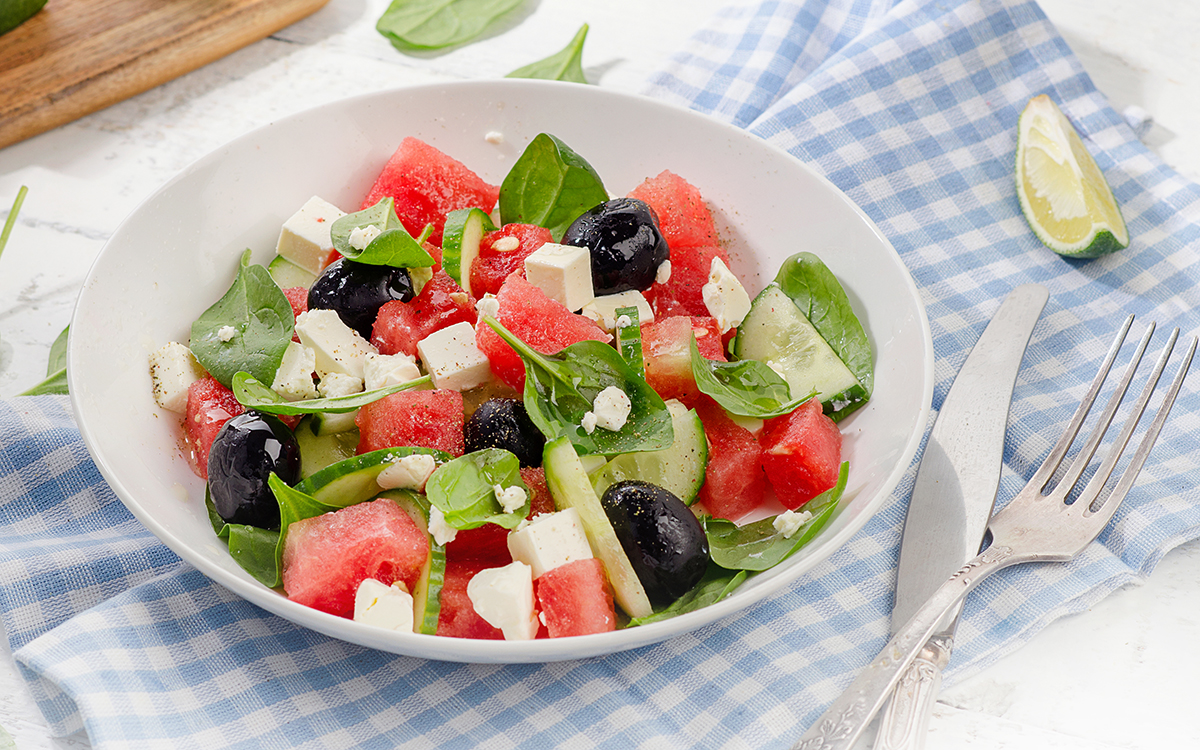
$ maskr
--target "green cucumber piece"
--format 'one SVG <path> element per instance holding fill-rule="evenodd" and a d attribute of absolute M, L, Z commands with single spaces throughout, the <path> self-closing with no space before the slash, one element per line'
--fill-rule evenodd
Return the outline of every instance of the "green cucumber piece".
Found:
<path fill-rule="evenodd" d="M 359 438 L 358 431 L 323 434 L 319 435 L 314 426 L 314 417 L 319 415 L 304 417 L 293 431 L 300 449 L 301 461 L 301 478 L 307 477 L 329 466 L 354 456 Z"/>
<path fill-rule="evenodd" d="M 578 511 L 593 553 L 603 563 L 617 603 L 630 617 L 645 617 L 652 613 L 652 608 L 645 591 L 599 501 L 573 445 L 564 435 L 548 443 L 544 449 L 543 464 L 548 487 L 558 510 L 573 507 Z"/>
<path fill-rule="evenodd" d="M 297 265 L 281 255 L 277 255 L 268 265 L 268 273 L 278 286 L 282 289 L 298 287 L 309 288 L 318 277 L 310 271 Z"/>
<path fill-rule="evenodd" d="M 322 436 L 345 432 L 357 429 L 355 419 L 359 410 L 340 413 L 322 412 L 311 415 L 311 428 L 314 433 Z"/>
<path fill-rule="evenodd" d="M 471 295 L 470 280 L 470 268 L 479 252 L 480 242 L 484 234 L 496 229 L 489 215 L 480 208 L 458 209 L 448 213 L 443 232 L 443 249 L 442 265 L 447 274 L 467 293 Z"/>
<path fill-rule="evenodd" d="M 431 448 L 406 446 L 382 449 L 351 457 L 328 466 L 303 479 L 295 485 L 295 489 L 326 505 L 340 508 L 366 501 L 379 495 L 382 491 L 377 482 L 378 475 L 395 460 L 404 456 L 420 453 L 431 454 L 440 463 L 451 460 L 451 456 L 443 451 Z"/>
<path fill-rule="evenodd" d="M 615 311 L 617 316 L 618 324 L 615 329 L 616 345 L 618 350 L 629 366 L 640 375 L 645 376 L 643 354 L 640 335 L 640 327 L 638 311 L 636 307 L 630 306 L 619 308 Z M 622 315 L 629 318 L 629 324 L 623 326 L 619 324 L 622 319 Z"/>
<path fill-rule="evenodd" d="M 732 351 L 738 359 L 752 359 L 766 363 L 778 371 L 787 382 L 793 396 L 816 392 L 826 414 L 843 412 L 848 405 L 867 400 L 869 395 L 860 382 L 819 333 L 791 298 L 776 283 L 767 286 L 755 299 L 735 338 Z"/>
<path fill-rule="evenodd" d="M 616 456 L 599 469 L 589 475 L 595 495 L 599 498 L 609 486 L 619 481 L 637 479 L 651 483 L 669 491 L 690 506 L 694 502 L 704 481 L 708 447 L 702 423 L 697 413 L 675 399 L 665 402 L 671 415 L 674 432 L 674 443 L 664 450 L 630 453 Z"/>
<path fill-rule="evenodd" d="M 446 558 L 445 547 L 436 543 L 428 532 L 429 512 L 429 503 L 424 495 L 407 490 L 391 490 L 383 492 L 380 496 L 393 499 L 413 520 L 420 529 L 427 534 L 430 542 L 430 554 L 411 594 L 414 602 L 414 632 L 432 635 L 436 635 L 440 609 L 440 598 L 445 579 Z"/>

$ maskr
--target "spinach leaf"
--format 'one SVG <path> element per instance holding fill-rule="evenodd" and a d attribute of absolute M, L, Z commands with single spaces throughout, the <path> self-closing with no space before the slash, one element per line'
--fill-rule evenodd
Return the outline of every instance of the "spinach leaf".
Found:
<path fill-rule="evenodd" d="M 627 627 L 637 626 L 669 619 L 676 616 L 700 609 L 722 600 L 747 579 L 748 573 L 744 570 L 734 572 L 718 567 L 710 562 L 705 574 L 695 588 L 665 608 L 645 617 L 631 619 Z"/>
<path fill-rule="evenodd" d="M 234 560 L 256 580 L 271 588 L 278 587 L 281 583 L 281 573 L 276 556 L 276 550 L 279 545 L 280 532 L 276 530 L 266 529 L 244 524 L 232 524 L 224 522 L 220 517 L 206 491 L 206 506 L 213 529 L 219 538 L 226 542 L 230 553 Z"/>
<path fill-rule="evenodd" d="M 376 30 L 387 38 L 397 49 L 407 52 L 438 49 L 470 41 L 479 35 L 494 21 L 520 4 L 523 0 L 394 0 L 376 23 Z"/>
<path fill-rule="evenodd" d="M 519 459 L 512 453 L 504 449 L 487 448 L 464 455 L 439 466 L 427 481 L 425 491 L 430 504 L 442 512 L 448 524 L 457 529 L 471 529 L 490 522 L 509 529 L 515 528 L 529 514 L 531 497 L 529 489 L 521 479 Z M 504 488 L 519 486 L 526 492 L 526 503 L 514 512 L 505 512 L 498 501 L 494 489 L 498 485 Z"/>
<path fill-rule="evenodd" d="M 588 25 L 584 23 L 569 44 L 562 50 L 544 59 L 519 68 L 507 74 L 508 78 L 525 78 L 554 80 L 587 84 L 581 63 L 584 42 L 589 29 Z"/>
<path fill-rule="evenodd" d="M 49 354 L 46 379 L 19 395 L 27 396 L 46 395 L 68 395 L 68 385 L 66 373 L 66 352 L 69 329 L 69 324 L 58 336 L 51 346 Z"/>
<path fill-rule="evenodd" d="M 671 416 L 663 400 L 613 347 L 598 341 L 580 341 L 555 354 L 545 355 L 536 351 L 488 315 L 483 319 L 524 360 L 526 376 L 523 401 L 530 418 L 549 441 L 562 436 L 568 437 L 579 453 L 607 455 L 663 449 L 671 445 L 674 439 Z M 591 410 L 597 393 L 610 386 L 615 386 L 624 391 L 631 401 L 631 410 L 626 424 L 616 432 L 597 427 L 590 435 L 580 426 L 584 415 Z"/>
<path fill-rule="evenodd" d="M 813 539 L 831 519 L 845 488 L 848 475 L 848 463 L 842 463 L 836 485 L 805 504 L 803 509 L 813 514 L 811 519 L 791 538 L 786 538 L 773 527 L 774 516 L 741 526 L 724 519 L 707 518 L 702 520 L 709 543 L 711 558 L 715 564 L 730 570 L 762 571 L 771 568 L 793 554 Z"/>
<path fill-rule="evenodd" d="M 405 229 L 395 213 L 393 197 L 384 197 L 374 205 L 360 211 L 343 216 L 334 221 L 330 229 L 333 246 L 344 257 L 363 264 L 411 268 L 427 268 L 436 264 L 433 258 L 420 244 L 432 229 L 427 227 L 420 238 L 414 239 Z M 363 248 L 354 247 L 350 242 L 350 235 L 355 229 L 371 226 L 380 232 Z"/>
<path fill-rule="evenodd" d="M 402 383 L 346 396 L 313 399 L 290 402 L 247 372 L 237 372 L 233 378 L 231 388 L 238 402 L 247 408 L 275 415 L 298 415 L 318 413 L 346 413 L 378 400 L 390 394 L 421 387 L 431 383 L 430 376 L 425 376 Z"/>
<path fill-rule="evenodd" d="M 4 223 L 3 229 L 0 229 L 0 254 L 2 254 L 6 245 L 12 230 L 15 225 L 18 215 L 28 191 L 27 186 L 22 185 L 18 190 L 16 197 Z"/>
<path fill-rule="evenodd" d="M 230 387 L 234 374 L 245 370 L 262 382 L 272 382 L 293 333 L 294 315 L 290 303 L 264 267 L 248 263 L 252 251 L 246 250 L 241 259 L 238 275 L 227 293 L 192 324 L 190 347 L 197 360 L 220 384 Z M 222 334 L 228 334 L 228 329 L 233 329 L 232 338 Z"/>
<path fill-rule="evenodd" d="M 791 399 L 789 385 L 781 376 L 764 363 L 754 360 L 724 362 L 706 359 L 700 353 L 694 336 L 691 341 L 691 369 L 698 389 L 715 400 L 724 408 L 735 415 L 765 419 L 787 414 L 817 394 L 811 393 L 797 399 Z"/>
<path fill-rule="evenodd" d="M 862 324 L 855 315 L 846 292 L 833 274 L 818 257 L 810 253 L 799 253 L 784 261 L 775 279 L 780 288 L 790 297 L 847 367 L 854 374 L 869 396 L 873 388 L 873 370 L 871 345 Z"/>
<path fill-rule="evenodd" d="M 533 224 L 549 228 L 554 238 L 560 238 L 572 222 L 589 209 L 609 199 L 600 177 L 590 164 L 556 137 L 543 132 L 533 139 L 505 177 L 501 185 L 499 202 L 502 225 L 515 222 Z"/>
<path fill-rule="evenodd" d="M 630 367 L 640 376 L 644 377 L 645 372 L 640 330 L 638 307 L 630 306 L 615 309 L 618 323 L 615 330 L 616 347 Z M 621 325 L 625 316 L 630 322 L 626 325 Z"/>

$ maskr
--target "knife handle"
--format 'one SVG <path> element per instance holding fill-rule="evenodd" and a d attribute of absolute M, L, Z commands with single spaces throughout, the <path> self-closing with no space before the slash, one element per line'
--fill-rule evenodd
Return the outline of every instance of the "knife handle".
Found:
<path fill-rule="evenodd" d="M 952 637 L 942 635 L 932 637 L 901 679 L 882 715 L 873 750 L 921 750 L 924 746 L 930 716 L 940 688 L 942 671 L 948 662 L 953 645 Z"/>

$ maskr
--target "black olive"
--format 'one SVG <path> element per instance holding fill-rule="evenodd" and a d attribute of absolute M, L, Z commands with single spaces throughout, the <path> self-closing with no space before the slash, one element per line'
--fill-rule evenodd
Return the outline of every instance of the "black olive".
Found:
<path fill-rule="evenodd" d="M 669 247 L 660 230 L 658 219 L 652 208 L 642 201 L 629 198 L 619 198 L 600 204 L 581 215 L 567 228 L 561 244 L 588 247 L 590 252 L 594 293 L 598 296 L 633 290 L 645 290 L 654 283 L 659 265 L 669 258 Z"/>
<path fill-rule="evenodd" d="M 510 451 L 518 457 L 521 467 L 541 467 L 545 437 L 530 419 L 522 401 L 514 398 L 492 398 L 480 405 L 464 425 L 465 449 L 467 453 L 486 448 L 498 448 Z"/>
<path fill-rule="evenodd" d="M 651 603 L 656 607 L 668 605 L 692 589 L 704 575 L 709 561 L 709 547 L 704 531 L 696 517 L 680 499 L 666 489 L 641 480 L 625 480 L 610 485 L 602 495 L 601 504 Z"/>
<path fill-rule="evenodd" d="M 272 471 L 289 486 L 299 480 L 300 450 L 297 441 L 287 426 L 274 416 L 251 411 L 229 419 L 214 438 L 208 457 L 208 478 L 210 498 L 221 518 L 229 523 L 246 524 L 263 528 L 278 528 L 280 521 L 279 508 L 267 481 Z"/>
<path fill-rule="evenodd" d="M 403 268 L 365 264 L 342 258 L 329 265 L 309 288 L 308 309 L 330 309 L 337 312 L 342 321 L 369 341 L 376 317 L 381 306 L 392 300 L 410 301 L 415 295 L 413 285 L 407 270 Z"/>

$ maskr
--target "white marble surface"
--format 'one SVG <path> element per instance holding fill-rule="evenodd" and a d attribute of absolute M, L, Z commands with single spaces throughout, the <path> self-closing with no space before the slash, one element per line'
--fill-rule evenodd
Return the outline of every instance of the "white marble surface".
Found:
<path fill-rule="evenodd" d="M 344 96 L 397 85 L 502 74 L 565 44 L 583 21 L 591 25 L 584 59 L 590 81 L 630 92 L 726 0 L 673 0 L 669 2 L 548 0 L 533 3 L 482 41 L 447 53 L 411 57 L 398 54 L 372 28 L 388 0 L 331 0 L 322 11 L 280 33 L 184 77 L 67 126 L 0 151 L 0 202 L 7 207 L 22 183 L 31 190 L 0 266 L 0 397 L 15 395 L 42 379 L 49 345 L 69 320 L 75 296 L 90 263 L 121 219 L 182 167 L 235 136 L 275 118 Z M 946 687 L 931 723 L 929 750 L 1061 748 L 1068 750 L 1200 748 L 1200 725 L 1192 717 L 1191 668 L 1200 662 L 1200 544 L 1192 543 L 1169 553 L 1145 584 L 1117 592 L 1086 613 L 1061 620 L 981 674 Z M 1144 141 L 1181 172 L 1200 180 L 1200 3 L 1172 0 L 1043 0 L 1043 7 L 1119 112 L 1134 106 L 1154 119 Z M 0 722 L 22 750 L 89 746 L 86 737 L 51 738 L 7 652 L 0 655 Z"/>

